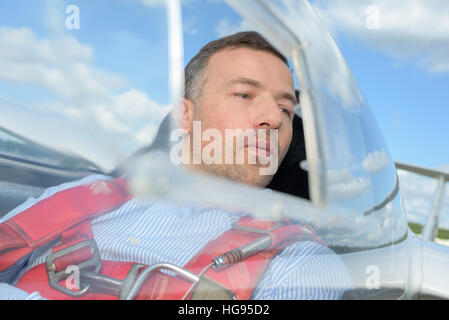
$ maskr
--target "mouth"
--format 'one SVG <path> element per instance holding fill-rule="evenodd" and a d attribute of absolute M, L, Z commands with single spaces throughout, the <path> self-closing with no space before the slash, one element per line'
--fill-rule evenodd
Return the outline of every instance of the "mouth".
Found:
<path fill-rule="evenodd" d="M 245 145 L 245 148 L 254 152 L 258 155 L 262 157 L 270 157 L 272 153 L 272 151 L 269 143 L 265 141 L 254 141 L 256 142 L 251 142 Z"/>

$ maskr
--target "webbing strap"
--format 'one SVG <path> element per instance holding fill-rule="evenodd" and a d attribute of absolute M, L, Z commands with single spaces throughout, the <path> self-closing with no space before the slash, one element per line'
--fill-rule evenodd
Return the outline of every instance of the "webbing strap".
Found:
<path fill-rule="evenodd" d="M 243 246 L 258 238 L 264 230 L 268 233 L 276 232 L 277 240 L 273 242 L 274 247 L 260 252 L 237 263 L 216 271 L 210 266 L 190 292 L 192 283 L 162 272 L 158 271 L 149 276 L 140 290 L 137 299 L 151 299 L 170 300 L 181 299 L 189 292 L 188 299 L 202 299 L 223 300 L 236 298 L 245 300 L 250 298 L 260 278 L 265 271 L 274 255 L 290 243 L 300 240 L 312 240 L 320 242 L 319 238 L 314 234 L 306 233 L 304 227 L 293 225 L 285 225 L 273 230 L 271 223 L 254 220 L 253 226 L 250 219 L 245 221 L 246 227 L 251 228 L 256 226 L 258 232 L 252 232 L 234 228 L 226 232 L 205 246 L 194 258 L 190 260 L 184 268 L 196 274 L 200 275 L 216 256 Z M 51 299 L 73 299 L 73 298 L 49 287 L 45 265 L 43 264 L 35 267 L 24 274 L 16 286 L 28 292 L 39 291 L 44 296 Z M 102 274 L 114 278 L 124 280 L 134 263 L 103 261 Z M 60 265 L 54 266 L 59 270 L 69 264 L 80 264 L 84 259 L 81 253 L 76 255 L 69 255 L 64 259 L 59 261 Z M 117 296 L 92 292 L 78 299 L 117 299 Z M 71 235 L 69 231 L 64 239 L 71 240 L 76 239 L 75 234 Z M 58 248 L 54 248 L 54 252 L 67 247 L 63 242 Z M 261 223 L 267 227 L 259 230 Z"/>
<path fill-rule="evenodd" d="M 195 285 L 195 289 L 191 295 L 190 294 L 189 300 L 233 300 L 235 296 L 233 292 L 227 288 L 226 288 L 219 284 L 214 281 L 207 279 L 209 278 L 202 277 L 199 282 Z"/>
<path fill-rule="evenodd" d="M 148 278 L 137 296 L 138 299 L 181 299 L 189 292 L 188 299 L 227 299 L 235 297 L 244 300 L 249 299 L 259 280 L 274 256 L 283 248 L 293 242 L 306 239 L 320 242 L 318 237 L 308 229 L 297 225 L 287 224 L 280 225 L 274 222 L 257 220 L 246 217 L 239 219 L 238 225 L 209 243 L 185 265 L 184 269 L 199 275 L 218 256 L 249 244 L 260 238 L 262 234 L 270 234 L 271 245 L 258 253 L 241 259 L 233 259 L 237 262 L 219 270 L 210 267 L 191 292 L 192 283 L 157 271 Z M 90 220 L 117 207 L 130 199 L 123 180 L 97 181 L 90 185 L 77 187 L 60 192 L 44 200 L 13 218 L 0 225 L 0 272 L 36 248 L 61 236 L 61 243 L 52 249 L 54 253 L 87 239 L 92 239 Z M 61 299 L 62 297 L 71 298 L 49 287 L 45 265 L 40 265 L 26 272 L 16 285 L 22 289 L 43 292 L 45 297 Z M 55 260 L 55 271 L 62 270 L 69 265 L 76 265 L 92 256 L 84 248 Z M 103 265 L 102 274 L 115 278 L 124 279 L 134 263 L 107 262 Z M 87 294 L 83 299 L 100 299 L 115 298 L 105 294 Z M 55 209 L 62 214 L 55 215 Z"/>
<path fill-rule="evenodd" d="M 128 201 L 131 197 L 127 191 L 126 182 L 120 179 L 116 179 L 112 181 L 100 180 L 87 185 L 79 186 L 58 192 L 52 196 L 39 202 L 33 206 L 1 224 L 0 225 L 0 272 L 4 270 L 35 249 L 58 238 L 65 231 L 78 224 L 102 215 Z"/>
<path fill-rule="evenodd" d="M 303 226 L 288 224 L 277 226 L 272 222 L 260 220 L 248 219 L 245 217 L 239 221 L 239 226 L 244 226 L 250 229 L 257 229 L 259 232 L 247 231 L 244 229 L 231 229 L 218 239 L 208 244 L 199 255 L 190 261 L 186 266 L 186 270 L 196 269 L 220 254 L 227 250 L 232 252 L 236 248 L 244 246 L 253 241 L 260 238 L 264 230 L 270 235 L 272 242 L 269 248 L 261 251 L 254 255 L 243 259 L 242 261 L 224 268 L 217 270 L 210 268 L 204 273 L 204 277 L 219 283 L 223 286 L 230 289 L 239 300 L 247 300 L 251 298 L 252 294 L 258 283 L 271 261 L 277 253 L 288 245 L 295 242 L 303 240 L 310 240 L 321 242 L 317 235 L 310 229 Z"/>
<path fill-rule="evenodd" d="M 306 233 L 303 227 L 296 225 L 286 225 L 273 229 L 275 225 L 271 222 L 244 218 L 239 222 L 244 222 L 246 227 L 260 231 L 254 232 L 233 228 L 207 244 L 198 254 L 185 265 L 184 269 L 198 275 L 209 266 L 214 258 L 224 253 L 246 245 L 260 237 L 264 230 L 268 233 L 273 235 L 273 243 L 268 250 L 264 250 L 237 263 L 220 270 L 208 268 L 203 277 L 210 281 L 195 287 L 188 299 L 194 299 L 199 297 L 218 300 L 232 297 L 228 293 L 230 292 L 239 300 L 246 300 L 250 298 L 260 278 L 267 268 L 273 257 L 283 248 L 287 245 L 305 238 L 320 241 L 314 234 Z M 148 279 L 137 297 L 139 299 L 149 299 L 178 300 L 183 298 L 193 284 L 189 282 L 160 272 Z M 222 291 L 215 285 L 211 287 L 211 283 L 220 284 Z M 205 289 L 205 285 L 211 288 L 210 292 Z"/>

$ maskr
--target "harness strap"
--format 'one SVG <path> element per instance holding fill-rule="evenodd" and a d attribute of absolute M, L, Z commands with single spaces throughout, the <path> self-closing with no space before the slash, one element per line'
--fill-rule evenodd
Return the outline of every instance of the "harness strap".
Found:
<path fill-rule="evenodd" d="M 192 291 L 192 282 L 158 271 L 149 276 L 139 291 L 135 299 L 178 300 L 183 298 L 192 299 L 211 299 L 216 300 L 235 299 L 246 300 L 250 298 L 262 275 L 275 255 L 287 245 L 299 240 L 311 240 L 320 242 L 319 238 L 304 227 L 295 225 L 284 225 L 273 228 L 274 224 L 270 222 L 244 218 L 233 228 L 207 244 L 204 248 L 185 265 L 184 269 L 197 275 L 201 275 L 199 282 L 195 284 Z M 237 263 L 229 265 L 217 270 L 209 266 L 214 258 L 218 256 L 246 245 L 261 237 L 261 235 L 273 233 L 277 234 L 275 243 L 267 250 L 261 251 Z M 74 299 L 74 298 L 50 287 L 45 264 L 41 264 L 33 268 L 24 274 L 15 286 L 29 292 L 38 291 L 44 296 L 51 299 Z M 123 262 L 102 261 L 101 275 L 124 281 L 135 264 Z M 80 252 L 76 254 L 70 254 L 54 261 L 58 272 L 62 272 L 67 265 L 79 265 L 86 259 L 90 258 L 90 252 Z M 118 299 L 117 295 L 92 291 L 86 294 L 75 299 Z M 266 229 L 257 229 L 257 232 L 241 230 L 241 223 L 246 220 L 246 226 L 256 226 L 260 228 L 262 224 L 266 225 Z M 53 249 L 55 253 L 68 247 L 74 243 L 76 238 L 65 236 L 69 242 Z M 64 279 L 59 284 L 65 286 Z"/>
<path fill-rule="evenodd" d="M 76 225 L 104 214 L 126 202 L 131 198 L 127 190 L 125 180 L 116 179 L 112 181 L 100 180 L 87 185 L 79 186 L 61 191 L 48 198 L 41 201 L 10 219 L 0 224 L 0 272 L 6 269 L 28 254 L 41 246 L 59 238 L 61 234 Z"/>
<path fill-rule="evenodd" d="M 263 249 L 252 256 L 240 258 L 236 259 L 236 263 L 224 267 L 220 269 L 210 268 L 204 273 L 204 277 L 219 283 L 226 287 L 231 289 L 238 300 L 247 300 L 251 298 L 253 292 L 262 276 L 268 267 L 272 259 L 285 247 L 295 242 L 309 240 L 320 242 L 320 239 L 306 227 L 297 225 L 287 224 L 277 227 L 271 222 L 258 220 L 254 220 L 253 229 L 256 225 L 261 231 L 266 230 L 271 239 L 271 244 L 267 249 Z M 248 244 L 248 239 L 252 239 L 252 244 L 261 238 L 261 234 L 240 230 L 232 229 L 219 239 L 208 244 L 196 258 L 190 261 L 186 268 L 197 269 L 218 255 L 222 252 L 235 252 L 235 246 L 242 247 Z M 252 225 L 250 220 L 247 219 L 248 225 Z M 261 224 L 265 224 L 265 228 L 261 229 Z"/>
<path fill-rule="evenodd" d="M 4 270 L 35 249 L 56 239 L 61 239 L 60 243 L 52 248 L 53 253 L 61 253 L 53 260 L 50 268 L 53 273 L 64 272 L 66 267 L 72 265 L 81 265 L 88 260 L 97 261 L 94 272 L 99 272 L 103 275 L 122 281 L 131 273 L 135 264 L 109 261 L 100 261 L 98 252 L 92 251 L 92 246 L 79 246 L 87 240 L 92 241 L 91 220 L 115 208 L 132 198 L 126 190 L 126 182 L 117 179 L 113 181 L 97 181 L 89 185 L 76 187 L 62 191 L 40 202 L 0 225 L 0 271 Z M 249 299 L 260 278 L 267 268 L 272 258 L 283 248 L 293 242 L 308 239 L 322 243 L 315 233 L 305 227 L 284 223 L 280 225 L 269 221 L 255 220 L 244 216 L 234 227 L 206 245 L 202 250 L 187 263 L 184 269 L 200 276 L 200 281 L 194 284 L 163 272 L 157 271 L 147 278 L 136 299 L 222 299 L 235 298 L 244 300 Z M 48 266 L 41 264 L 26 272 L 18 282 L 16 286 L 28 292 L 38 291 L 44 296 L 51 299 L 74 299 L 70 296 L 49 286 Z M 85 299 L 116 299 L 119 297 L 108 294 L 92 292 L 78 298 Z M 260 250 L 252 250 L 251 246 L 263 237 L 268 235 L 270 243 Z M 216 257 L 225 257 L 222 268 L 214 268 L 210 265 Z M 56 216 L 55 207 L 62 213 Z M 64 286 L 64 280 L 58 280 L 59 284 Z M 75 246 L 76 250 L 69 250 Z"/>
<path fill-rule="evenodd" d="M 160 272 L 148 279 L 137 297 L 138 299 L 177 300 L 184 298 L 191 299 L 206 299 L 221 300 L 235 297 L 240 300 L 249 300 L 257 284 L 273 258 L 283 247 L 300 240 L 311 240 L 322 243 L 318 236 L 309 228 L 297 225 L 286 224 L 279 226 L 273 222 L 253 219 L 245 217 L 240 219 L 237 225 L 206 245 L 202 250 L 185 265 L 183 269 L 202 276 L 200 281 L 193 288 L 192 292 L 186 296 L 192 286 L 192 283 Z M 273 241 L 268 249 L 259 251 L 254 255 L 237 259 L 236 263 L 217 270 L 211 266 L 211 262 L 218 256 L 245 246 L 259 239 L 265 234 L 269 234 Z"/>

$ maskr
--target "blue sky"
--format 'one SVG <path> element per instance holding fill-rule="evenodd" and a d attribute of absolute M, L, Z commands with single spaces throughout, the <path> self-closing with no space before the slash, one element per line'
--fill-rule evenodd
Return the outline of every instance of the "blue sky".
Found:
<path fill-rule="evenodd" d="M 363 39 L 364 33 L 352 32 L 350 28 L 343 29 L 335 28 L 326 22 L 353 73 L 383 132 L 395 160 L 433 168 L 440 168 L 449 164 L 449 69 L 442 72 L 436 72 L 422 65 L 422 58 L 432 57 L 432 43 L 421 37 L 404 44 L 404 50 L 408 50 L 408 46 L 416 46 L 417 50 L 412 52 L 411 57 L 406 54 L 397 54 L 401 49 L 391 52 L 388 47 L 382 48 L 379 38 L 371 41 L 369 37 Z M 216 2 L 199 1 L 188 2 L 184 4 L 183 19 L 189 30 L 193 30 L 192 34 L 185 32 L 185 57 L 187 62 L 200 46 L 220 35 L 219 29 L 230 32 L 245 26 L 245 22 L 225 5 Z M 381 1 L 357 1 L 357 6 L 349 1 L 342 1 L 341 8 L 351 12 L 351 5 L 356 9 L 378 3 L 381 23 L 387 24 L 390 16 L 400 10 L 414 5 L 417 1 L 409 0 L 392 8 L 383 6 Z M 449 23 L 449 15 L 442 21 L 439 16 L 433 21 L 433 25 L 426 25 L 430 40 L 433 36 L 439 38 L 440 34 L 432 35 L 432 29 L 439 31 L 440 25 Z M 420 10 L 427 10 L 426 15 L 443 8 L 437 6 L 441 1 L 427 1 L 427 6 L 416 8 Z M 313 5 L 331 8 L 329 1 L 312 1 Z M 440 40 L 449 52 L 449 29 L 447 35 Z M 378 37 L 389 38 L 388 33 L 395 34 L 395 28 L 391 27 Z M 195 18 L 198 14 L 198 4 L 201 2 L 200 9 L 208 14 L 201 14 L 202 19 Z M 398 30 L 407 27 L 406 23 L 419 24 L 419 19 L 414 23 L 403 19 L 405 26 L 397 26 Z M 377 30 L 366 30 L 371 33 L 380 32 Z M 339 22 L 338 17 L 334 16 L 334 20 Z M 326 11 L 322 18 L 327 18 Z M 339 1 L 333 1 L 334 5 Z"/>
<path fill-rule="evenodd" d="M 449 130 L 448 126 L 449 112 L 449 59 L 447 53 L 449 49 L 449 2 L 437 0 L 420 1 L 416 0 L 398 1 L 313 0 L 314 5 L 335 38 L 377 119 L 395 160 L 433 168 L 440 168 L 449 164 Z M 368 28 L 369 5 L 377 8 L 378 24 L 375 28 Z"/>
<path fill-rule="evenodd" d="M 438 38 L 449 51 L 447 29 L 441 30 L 440 25 L 448 24 L 447 17 L 445 21 L 434 19 L 433 25 L 423 24 L 429 38 L 424 38 L 418 33 L 415 41 L 408 39 L 403 46 L 403 51 L 415 46 L 410 55 L 401 53 L 401 43 L 396 43 L 396 48 L 390 49 L 389 35 L 412 24 L 410 38 L 414 39 L 413 29 L 421 20 L 402 19 L 402 23 L 392 26 L 388 21 L 396 11 L 415 5 L 417 1 L 409 0 L 393 7 L 384 5 L 385 1 L 346 1 L 312 0 L 313 6 L 318 9 L 336 40 L 375 115 L 396 160 L 434 168 L 449 165 L 449 131 L 448 127 L 449 111 L 447 104 L 449 100 L 449 68 L 436 72 L 422 65 L 422 57 L 432 58 L 432 51 L 442 48 L 433 46 L 432 37 Z M 147 94 L 149 98 L 161 104 L 168 104 L 168 82 L 166 78 L 167 58 L 166 27 L 166 14 L 160 0 L 77 1 L 34 1 L 19 0 L 15 1 L 2 1 L 0 5 L 0 16 L 1 26 L 16 29 L 22 27 L 30 28 L 38 40 L 59 33 L 76 38 L 81 45 L 88 44 L 92 50 L 91 66 L 97 69 L 121 75 L 128 84 L 115 91 L 119 92 L 127 87 L 133 87 Z M 184 41 L 186 63 L 202 45 L 222 35 L 245 27 L 245 23 L 225 2 L 206 0 L 200 1 L 188 0 L 183 2 Z M 0 79 L 0 93 L 29 103 L 39 98 L 43 100 L 54 98 L 58 94 L 48 86 Z M 360 10 L 371 4 L 378 4 L 381 21 L 380 30 L 363 30 L 358 24 L 345 21 L 341 11 L 361 19 L 365 13 Z M 64 8 L 70 4 L 77 4 L 81 11 L 81 29 L 69 31 L 63 27 L 65 17 Z M 416 7 L 429 15 L 437 11 L 442 2 L 438 0 L 431 0 Z M 24 85 L 29 92 L 23 96 Z M 447 31 L 446 40 L 442 31 Z M 150 52 L 153 59 L 147 59 Z"/>
<path fill-rule="evenodd" d="M 340 48 L 361 88 L 381 127 L 395 160 L 435 168 L 449 164 L 449 73 L 431 73 L 407 62 L 399 61 L 365 45 L 358 40 L 343 36 L 338 41 Z"/>
<path fill-rule="evenodd" d="M 394 159 L 406 163 L 449 171 L 449 107 L 449 73 L 431 73 L 411 63 L 402 61 L 388 56 L 371 48 L 357 40 L 342 36 L 339 40 L 339 45 L 377 119 Z M 408 217 L 412 222 L 425 223 L 427 214 L 431 211 L 436 185 L 436 180 L 400 171 L 401 191 L 405 201 Z M 441 226 L 449 228 L 449 191 L 446 185 L 446 195 L 441 220 Z"/>
<path fill-rule="evenodd" d="M 0 4 L 0 25 L 12 28 L 27 27 L 35 32 L 36 37 L 46 37 L 58 31 L 74 37 L 82 44 L 91 44 L 93 53 L 92 64 L 96 69 L 110 71 L 125 77 L 129 87 L 137 88 L 160 104 L 168 104 L 168 82 L 166 78 L 167 58 L 167 44 L 163 35 L 167 32 L 164 25 L 166 21 L 165 11 L 158 0 L 107 1 L 103 0 L 91 1 L 81 0 L 60 2 L 56 1 L 5 1 Z M 446 104 L 449 99 L 449 71 L 433 72 L 419 65 L 419 57 L 434 48 L 423 46 L 423 39 L 417 39 L 415 46 L 423 48 L 412 57 L 401 57 L 386 51 L 377 43 L 364 34 L 347 28 L 335 28 L 328 24 L 337 42 L 377 119 L 395 160 L 436 168 L 449 164 L 448 130 L 449 109 Z M 227 5 L 218 1 L 201 1 L 189 0 L 183 2 L 185 62 L 189 60 L 203 44 L 222 35 L 245 27 L 245 22 Z M 55 96 L 55 91 L 44 86 L 26 85 L 27 95 L 23 95 L 24 83 L 11 82 L 0 80 L 0 94 L 21 99 L 25 102 L 33 102 L 38 97 L 45 100 Z M 63 26 L 66 15 L 63 11 L 68 4 L 77 4 L 81 11 L 81 29 L 68 31 Z M 330 20 L 325 8 L 331 8 L 334 12 L 337 1 L 332 1 L 318 0 L 311 3 L 324 11 L 323 19 Z M 350 10 L 352 3 L 346 1 L 339 10 Z M 357 1 L 361 3 L 371 4 L 377 1 Z M 335 14 L 331 18 L 338 22 L 339 15 Z M 49 22 L 48 15 L 58 16 Z M 435 28 L 443 21 L 435 20 Z M 377 30 L 368 30 L 372 33 L 381 33 Z M 429 10 L 434 9 L 429 1 Z M 150 51 L 153 60 L 148 59 Z M 382 18 L 382 5 L 379 12 Z"/>
<path fill-rule="evenodd" d="M 105 0 L 90 1 L 82 0 L 71 1 L 39 0 L 35 1 L 19 0 L 17 1 L 5 1 L 0 3 L 0 16 L 1 26 L 17 29 L 25 27 L 31 29 L 39 40 L 64 35 L 76 39 L 80 44 L 90 46 L 92 50 L 92 64 L 95 68 L 123 75 L 133 87 L 149 92 L 154 99 L 163 103 L 167 103 L 168 83 L 160 80 L 166 76 L 167 57 L 166 24 L 166 14 L 163 7 L 157 7 L 148 9 L 138 1 L 129 1 L 121 0 L 112 2 Z M 80 28 L 76 30 L 68 30 L 65 26 L 65 20 L 68 15 L 64 11 L 69 4 L 76 4 L 80 9 Z M 41 93 L 46 90 L 45 86 L 37 86 Z M 36 86 L 28 86 L 27 90 L 36 90 Z M 5 80 L 2 85 L 8 84 Z"/>
<path fill-rule="evenodd" d="M 449 171 L 449 104 L 449 2 L 442 0 L 410 0 L 402 1 L 366 0 L 312 0 L 317 13 L 323 20 L 336 40 L 379 124 L 395 160 L 417 165 Z M 432 207 L 436 185 L 435 180 L 399 170 L 401 190 L 409 220 L 423 224 Z M 446 193 L 440 225 L 449 229 L 449 190 L 446 185 Z M 375 19 L 377 25 L 372 24 Z"/>

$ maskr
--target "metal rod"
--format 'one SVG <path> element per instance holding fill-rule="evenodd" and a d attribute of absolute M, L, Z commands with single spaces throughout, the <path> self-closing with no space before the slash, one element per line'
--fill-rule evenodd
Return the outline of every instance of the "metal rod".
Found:
<path fill-rule="evenodd" d="M 159 263 L 161 264 L 156 264 L 149 267 L 144 270 L 139 276 L 133 285 L 128 294 L 125 298 L 125 300 L 133 300 L 140 289 L 142 285 L 150 273 L 157 270 L 163 269 L 167 270 L 172 271 L 184 278 L 194 283 L 199 281 L 199 277 L 192 273 L 177 266 L 167 263 Z"/>
<path fill-rule="evenodd" d="M 81 279 L 86 282 L 93 285 L 93 289 L 97 292 L 108 293 L 116 295 L 119 295 L 122 288 L 123 282 L 122 280 L 113 278 L 100 274 L 93 272 L 81 272 Z"/>
<path fill-rule="evenodd" d="M 439 218 L 442 211 L 442 207 L 444 198 L 445 188 L 445 178 L 442 174 L 439 178 L 432 209 L 429 215 L 425 225 L 423 229 L 422 236 L 424 240 L 434 241 L 434 239 L 437 234 Z"/>
<path fill-rule="evenodd" d="M 170 0 L 166 1 L 167 5 L 168 34 L 169 54 L 169 83 L 172 103 L 175 104 L 177 100 L 183 97 L 184 87 L 184 62 L 183 39 L 181 4 L 180 0 Z"/>

